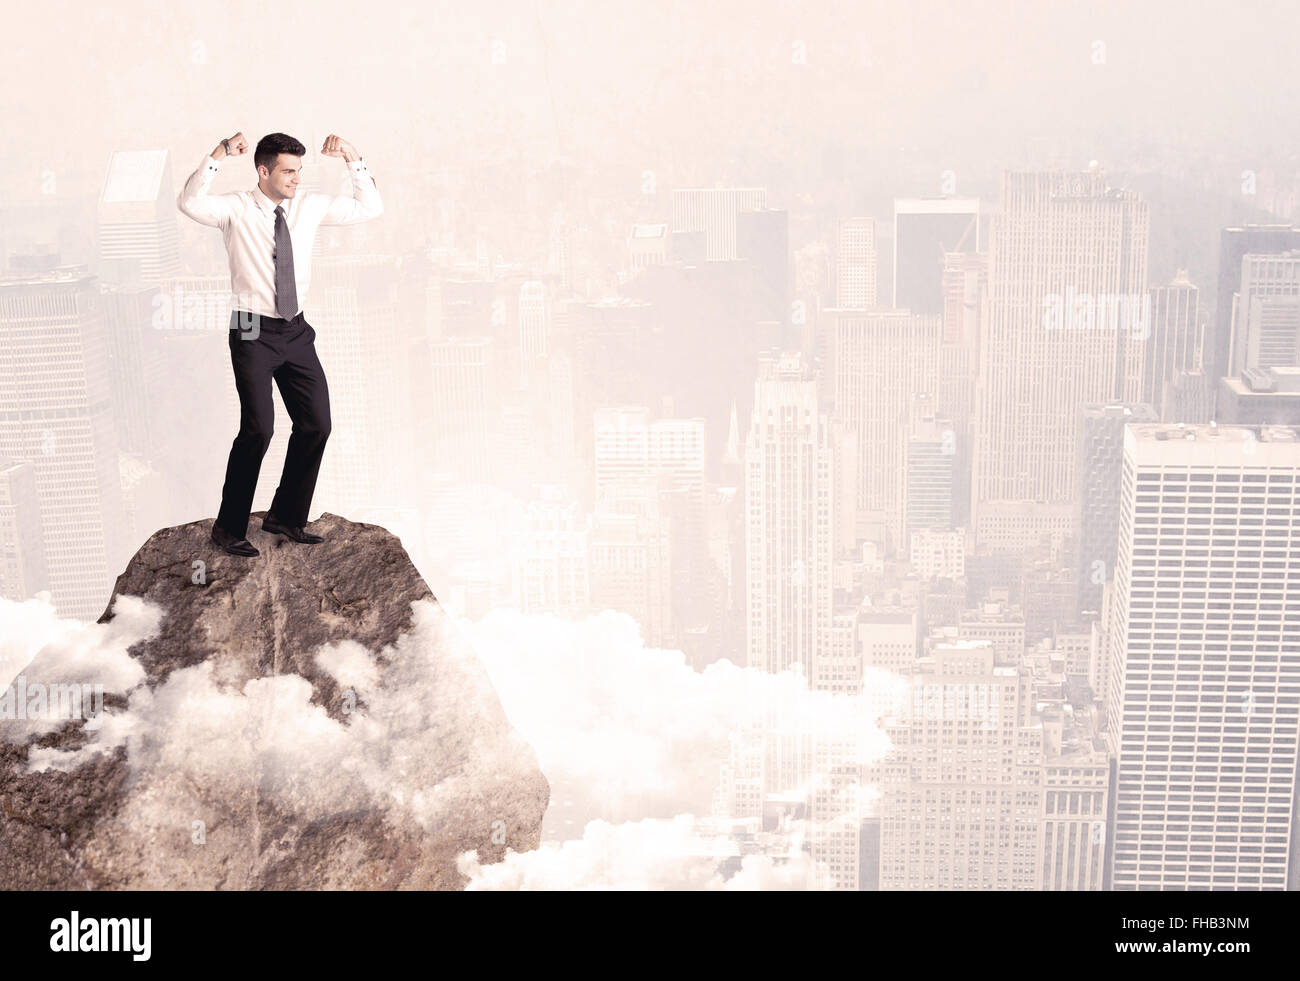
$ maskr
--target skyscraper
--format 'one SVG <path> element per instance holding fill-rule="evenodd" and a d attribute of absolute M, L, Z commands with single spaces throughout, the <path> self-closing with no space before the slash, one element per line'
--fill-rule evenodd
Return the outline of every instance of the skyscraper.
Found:
<path fill-rule="evenodd" d="M 0 458 L 0 596 L 17 602 L 25 600 L 37 592 L 48 588 L 41 536 L 40 504 L 37 493 L 36 468 L 33 461 L 17 461 Z"/>
<path fill-rule="evenodd" d="M 649 409 L 638 406 L 604 407 L 593 414 L 595 499 L 600 500 L 622 481 L 649 482 L 657 492 L 655 517 L 670 528 L 670 548 L 664 559 L 672 558 L 672 594 L 663 598 L 676 612 L 664 621 L 692 625 L 708 620 L 703 587 L 708 567 L 705 498 L 705 428 L 703 419 L 652 419 Z"/>
<path fill-rule="evenodd" d="M 166 150 L 116 151 L 111 154 L 98 205 L 99 257 L 104 277 L 110 283 L 157 285 L 166 277 L 178 275 L 180 268 L 178 221 L 169 156 Z"/>
<path fill-rule="evenodd" d="M 1088 402 L 1139 401 L 1146 334 L 1149 330 L 1147 283 L 1148 205 L 1134 192 L 1109 188 L 1100 170 L 1081 173 L 1006 173 L 1003 178 L 1002 213 L 994 218 L 990 241 L 990 313 L 981 350 L 973 488 L 977 544 L 989 534 L 979 507 L 986 502 L 1013 505 L 1026 523 L 1041 516 L 1045 531 L 1051 526 L 1053 507 L 1072 503 L 1077 456 L 1074 437 L 1079 408 Z"/>
<path fill-rule="evenodd" d="M 1153 410 L 1145 404 L 1131 405 L 1109 404 L 1084 406 L 1080 411 L 1077 444 L 1079 456 L 1077 501 L 1078 565 L 1075 579 L 1077 586 L 1077 610 L 1095 610 L 1100 609 L 1102 587 L 1113 576 L 1119 524 L 1119 498 L 1125 426 L 1130 423 L 1157 421 Z"/>
<path fill-rule="evenodd" d="M 874 218 L 866 217 L 842 218 L 839 225 L 836 259 L 836 306 L 845 309 L 868 309 L 877 306 L 877 253 Z"/>
<path fill-rule="evenodd" d="M 154 458 L 159 448 L 156 432 L 158 428 L 155 397 L 162 387 L 161 380 L 167 369 L 160 332 L 152 327 L 154 313 L 164 300 L 156 286 L 110 287 L 100 284 L 105 319 L 112 403 L 120 450 Z"/>
<path fill-rule="evenodd" d="M 746 541 L 748 608 L 747 665 L 776 673 L 797 664 L 812 682 L 816 658 L 831 626 L 832 598 L 834 443 L 830 418 L 820 410 L 817 378 L 796 353 L 761 359 L 755 387 L 755 404 L 746 449 Z"/>
<path fill-rule="evenodd" d="M 938 316 L 920 316 L 898 311 L 865 312 L 829 310 L 835 349 L 834 402 L 837 416 L 856 437 L 858 452 L 857 510 L 859 535 L 876 541 L 886 540 L 893 549 L 903 549 L 905 478 L 909 429 L 918 404 L 930 406 L 927 412 L 933 417 L 933 399 L 919 404 L 918 397 L 936 392 L 939 344 L 942 325 Z"/>
<path fill-rule="evenodd" d="M 920 529 L 947 530 L 953 527 L 955 437 L 955 433 L 949 421 L 935 416 L 933 398 L 925 396 L 915 400 L 911 425 L 906 444 L 904 500 L 906 536 Z"/>
<path fill-rule="evenodd" d="M 980 251 L 979 199 L 969 198 L 934 198 L 930 199 L 899 199 L 894 202 L 894 238 L 893 307 L 916 314 L 939 315 L 944 311 L 944 277 L 946 257 L 949 253 Z"/>
<path fill-rule="evenodd" d="M 1199 318 L 1199 289 L 1188 281 L 1187 270 L 1180 270 L 1173 280 L 1167 285 L 1152 288 L 1152 315 L 1144 367 L 1143 401 L 1154 409 L 1163 422 L 1188 421 L 1161 416 L 1166 386 L 1179 372 L 1193 371 L 1202 367 L 1204 333 Z"/>
<path fill-rule="evenodd" d="M 954 520 L 961 525 L 970 525 L 971 476 L 980 340 L 987 315 L 988 289 L 988 256 L 982 253 L 948 253 L 945 259 L 943 286 L 944 303 L 943 334 L 939 348 L 939 368 L 936 392 L 936 412 L 950 421 L 954 439 Z"/>
<path fill-rule="evenodd" d="M 833 577 L 837 433 L 828 414 L 821 412 L 818 375 L 795 353 L 765 353 L 760 359 L 745 458 L 747 665 L 773 673 L 797 668 L 812 689 L 820 687 L 820 671 L 838 675 L 844 659 L 835 655 Z M 842 815 L 843 795 L 857 779 L 845 770 L 856 753 L 856 742 L 841 746 L 843 733 L 822 733 L 810 724 L 803 699 L 790 699 L 775 691 L 761 712 L 764 799 L 815 813 L 812 830 L 814 859 L 823 873 L 840 872 L 826 883 L 843 882 L 844 862 L 857 848 L 842 849 L 845 834 L 857 829 L 857 814 Z"/>
<path fill-rule="evenodd" d="M 123 554 L 121 482 L 116 434 L 112 414 L 102 298 L 94 277 L 78 266 L 31 278 L 0 278 L 0 417 L 0 457 L 33 462 L 40 505 L 40 535 L 51 597 L 59 616 L 95 619 L 102 613 Z"/>
<path fill-rule="evenodd" d="M 1136 424 L 1125 431 L 1119 534 L 1106 695 L 1107 741 L 1116 764 L 1111 880 L 1114 889 L 1285 889 L 1291 853 L 1300 717 L 1300 433 L 1291 427 L 1186 426 Z"/>

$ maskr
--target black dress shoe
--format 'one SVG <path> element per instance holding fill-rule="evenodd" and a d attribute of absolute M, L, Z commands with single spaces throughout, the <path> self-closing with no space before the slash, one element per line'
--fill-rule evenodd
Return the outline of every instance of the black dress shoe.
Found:
<path fill-rule="evenodd" d="M 258 556 L 260 551 L 245 538 L 237 537 L 219 525 L 214 522 L 211 534 L 211 540 L 230 554 L 247 557 Z"/>
<path fill-rule="evenodd" d="M 262 520 L 262 530 L 273 534 L 282 534 L 299 543 L 306 544 L 316 544 L 324 541 L 324 537 L 306 532 L 302 526 L 291 526 L 283 524 L 268 512 Z"/>

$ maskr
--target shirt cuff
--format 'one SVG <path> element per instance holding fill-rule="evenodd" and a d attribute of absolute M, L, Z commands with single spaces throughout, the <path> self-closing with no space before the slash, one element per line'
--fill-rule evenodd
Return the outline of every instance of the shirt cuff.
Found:
<path fill-rule="evenodd" d="M 363 158 L 356 161 L 350 162 L 348 165 L 353 172 L 359 175 L 368 175 L 368 170 Z"/>
<path fill-rule="evenodd" d="M 204 164 L 207 169 L 214 172 L 218 170 L 219 162 L 210 154 L 205 156 Z"/>

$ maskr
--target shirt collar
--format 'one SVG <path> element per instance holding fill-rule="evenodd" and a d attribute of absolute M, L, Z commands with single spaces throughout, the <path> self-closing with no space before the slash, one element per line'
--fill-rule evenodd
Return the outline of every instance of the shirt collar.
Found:
<path fill-rule="evenodd" d="M 262 210 L 267 214 L 273 216 L 277 205 L 261 190 L 260 185 L 255 185 L 252 192 L 255 201 Z M 284 209 L 287 220 L 290 213 L 294 199 L 288 198 L 280 204 Z"/>

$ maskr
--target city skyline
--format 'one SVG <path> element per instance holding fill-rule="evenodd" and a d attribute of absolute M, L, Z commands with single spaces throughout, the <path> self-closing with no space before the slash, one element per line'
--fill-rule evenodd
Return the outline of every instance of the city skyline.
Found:
<path fill-rule="evenodd" d="M 355 96 L 291 109 L 281 127 L 313 148 L 333 128 L 358 141 L 384 195 L 385 214 L 364 225 L 321 229 L 307 305 L 333 401 L 333 429 L 312 511 L 388 528 L 450 618 L 474 638 L 507 714 L 534 744 L 553 791 L 540 848 L 592 847 L 601 820 L 627 834 L 615 848 L 663 862 L 665 881 L 744 881 L 757 867 L 778 888 L 838 891 L 1299 889 L 1300 625 L 1300 161 L 1257 97 L 1152 83 L 1143 104 L 1167 114 L 1146 134 L 1123 97 L 1135 79 L 1159 16 L 1021 11 L 1042 42 L 1018 67 L 979 50 L 980 37 L 1011 43 L 983 20 L 963 44 L 929 4 L 865 12 L 788 10 L 767 31 L 740 27 L 733 3 L 699 13 L 634 14 L 580 65 L 555 57 L 575 43 L 554 27 L 584 8 L 557 3 L 524 26 L 490 12 L 468 21 L 430 74 L 485 82 L 424 130 Z M 225 344 L 233 297 L 219 233 L 180 220 L 176 194 L 215 140 L 271 116 L 245 77 L 215 100 L 209 79 L 255 8 L 235 2 L 214 22 L 184 4 L 152 29 L 167 53 L 110 77 L 80 111 L 103 110 L 82 147 L 39 119 L 0 172 L 0 625 L 18 639 L 0 652 L 0 685 L 8 685 L 57 631 L 84 624 L 91 652 L 122 640 L 98 621 L 122 571 L 155 531 L 212 519 L 239 410 Z M 862 137 L 847 134 L 883 97 L 852 99 L 854 79 L 903 82 L 923 64 L 936 74 Z M 1021 75 L 1087 96 L 1075 125 L 1029 120 L 1050 98 L 1014 88 Z M 280 398 L 252 509 L 270 504 L 292 425 Z M 343 165 L 308 150 L 303 185 L 326 195 L 347 190 Z M 141 85 L 167 81 L 173 130 L 139 120 Z M 1277 95 L 1300 97 L 1264 29 L 1252 32 Z M 253 187 L 251 164 L 223 164 L 214 192 Z M 717 98 L 688 105 L 686 84 L 713 66 Z M 682 822 L 672 854 L 652 852 L 661 820 Z M 1022 111 L 979 137 L 976 109 Z M 605 840 L 601 860 L 582 873 L 596 889 L 612 883 Z M 1205 40 L 1206 25 L 1168 24 L 1172 36 Z M 377 66 L 381 79 L 418 78 L 406 64 Z M 546 882 L 542 858 L 520 858 Z M 675 26 L 680 46 L 653 40 Z"/>

